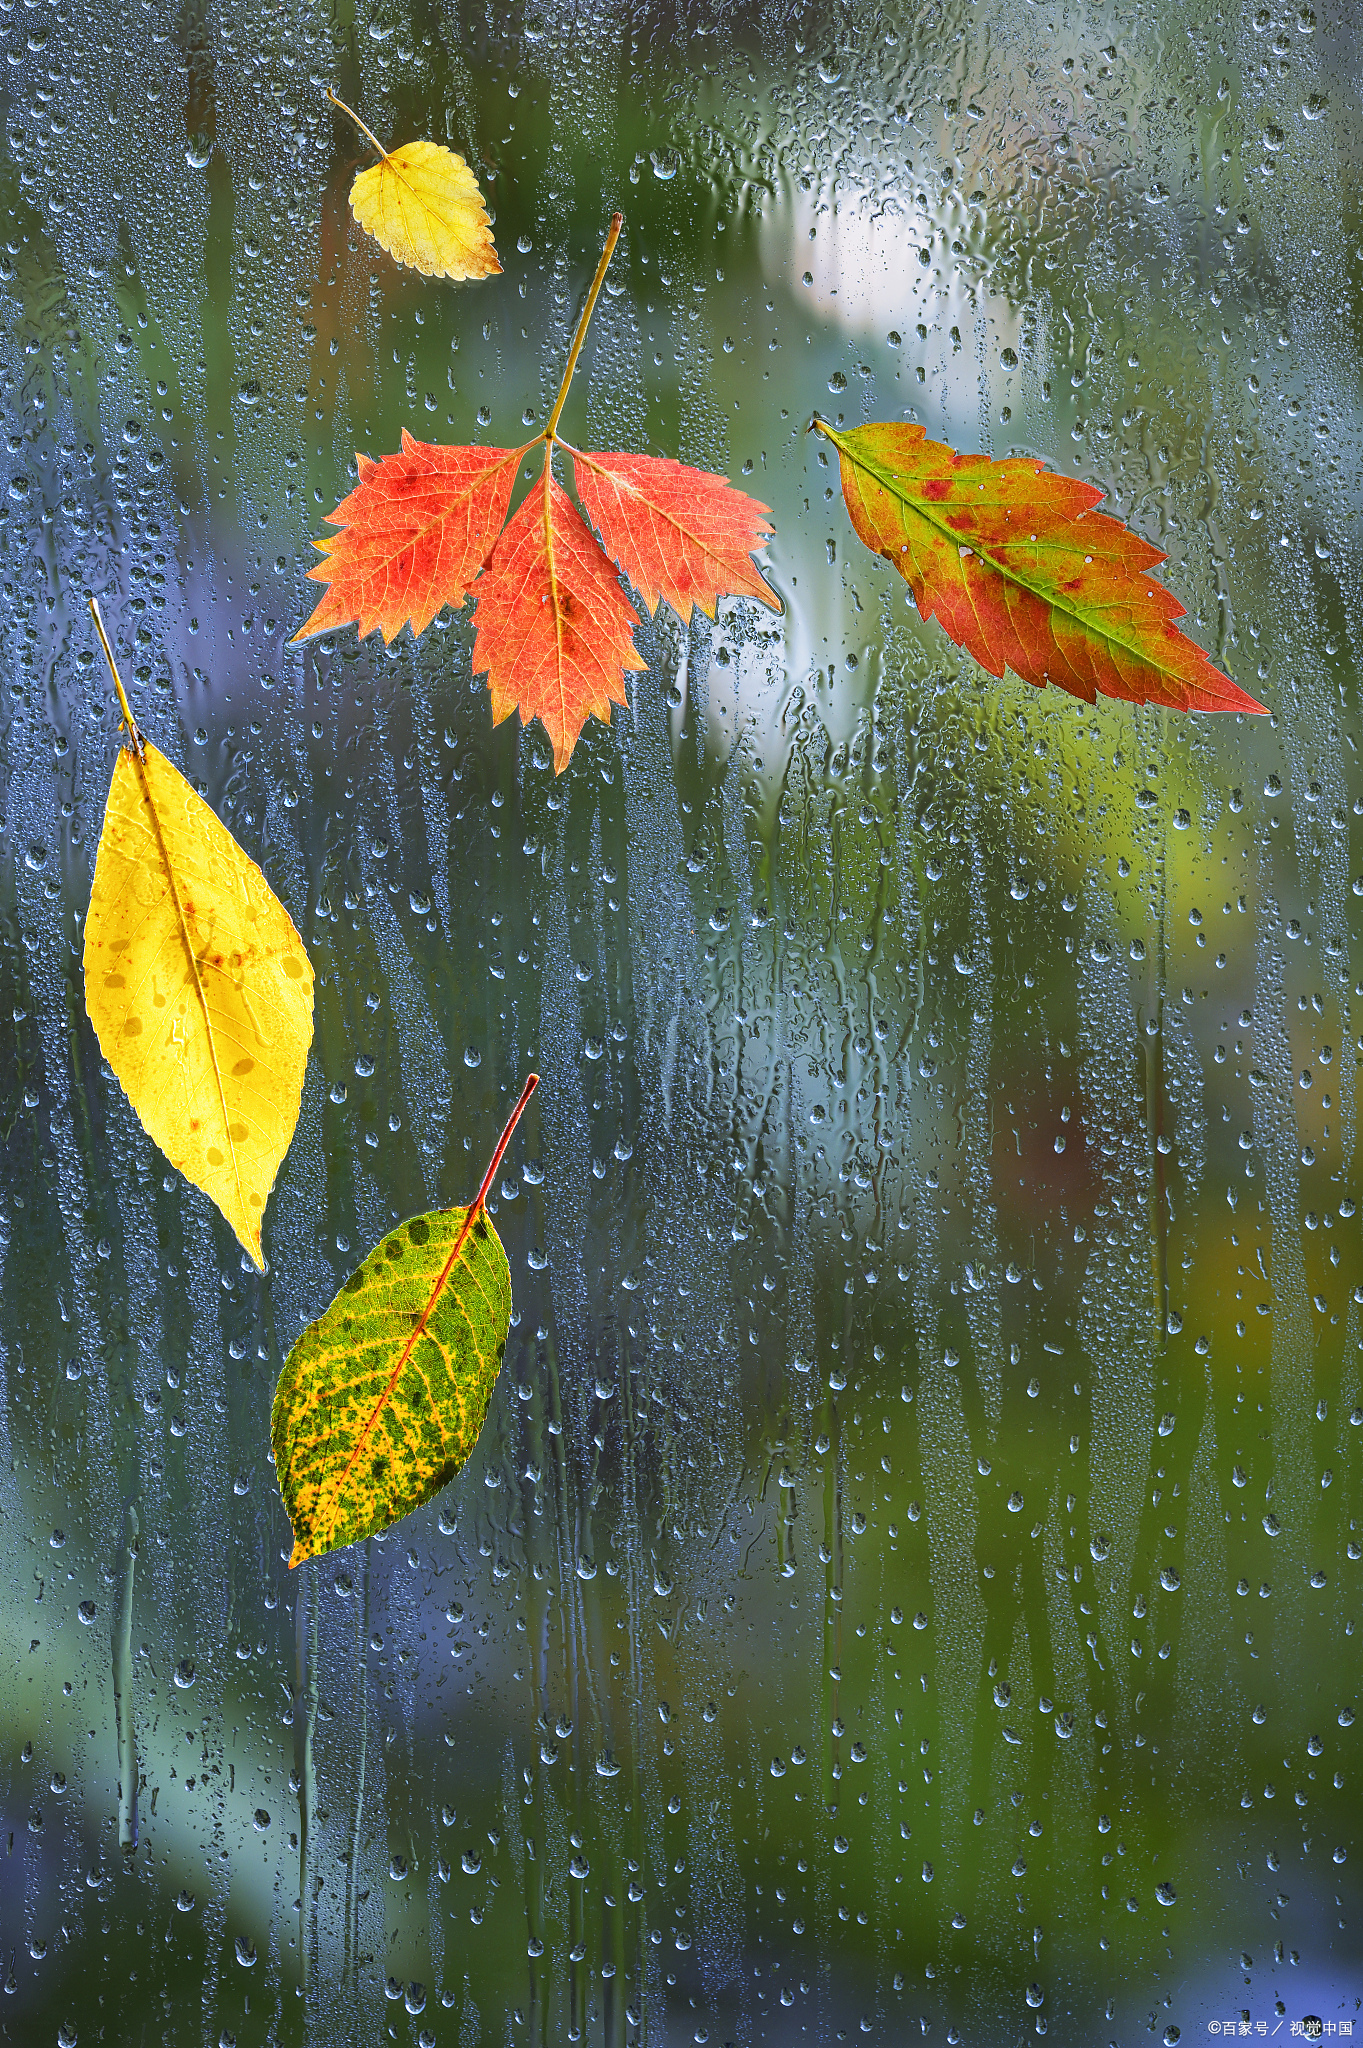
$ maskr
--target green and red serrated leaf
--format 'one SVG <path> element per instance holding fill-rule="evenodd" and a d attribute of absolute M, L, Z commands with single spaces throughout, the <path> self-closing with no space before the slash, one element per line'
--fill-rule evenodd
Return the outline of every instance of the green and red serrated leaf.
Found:
<path fill-rule="evenodd" d="M 500 722 L 518 708 L 524 723 L 539 717 L 553 746 L 556 773 L 563 771 L 585 719 L 592 714 L 609 724 L 612 702 L 624 705 L 623 672 L 646 668 L 631 638 L 637 616 L 623 596 L 615 572 L 545 460 L 543 475 L 508 523 L 479 586 L 473 674 L 488 674 L 494 722 Z"/>
<path fill-rule="evenodd" d="M 391 1230 L 290 1350 L 275 1391 L 271 1429 L 277 1481 L 296 1536 L 290 1566 L 385 1529 L 439 1492 L 465 1464 L 479 1436 L 506 1343 L 511 1309 L 510 1266 L 484 1203 L 516 1124 L 537 1083 L 531 1074 L 509 1119 L 472 1205 L 413 1217 Z"/>
<path fill-rule="evenodd" d="M 326 558 L 307 573 L 330 586 L 294 639 L 299 640 L 354 621 L 362 638 L 377 627 L 389 644 L 408 620 L 419 635 L 446 604 L 457 609 L 492 552 L 506 516 L 520 450 L 429 444 L 415 440 L 404 428 L 401 451 L 377 461 L 358 455 L 359 482 L 329 517 L 343 531 L 316 543 Z"/>
<path fill-rule="evenodd" d="M 1174 624 L 1185 609 L 1149 572 L 1165 555 L 1110 515 L 1094 510 L 1104 494 L 1091 485 L 1055 474 L 1033 459 L 960 455 L 908 423 L 876 423 L 842 433 L 816 418 L 812 424 L 838 448 L 844 496 L 854 528 L 865 544 L 901 570 L 925 621 L 936 616 L 949 637 L 996 677 L 1007 668 L 1034 685 L 1050 682 L 1091 703 L 1097 694 L 1199 712 L 1262 712 L 1265 708 L 1214 667 L 1204 652 Z"/>
<path fill-rule="evenodd" d="M 752 563 L 751 554 L 771 537 L 770 508 L 739 491 L 724 478 L 671 460 L 624 452 L 582 452 L 571 448 L 577 496 L 612 556 L 653 614 L 662 599 L 688 624 L 695 603 L 712 619 L 722 595 L 752 597 L 780 612 L 782 603 Z"/>

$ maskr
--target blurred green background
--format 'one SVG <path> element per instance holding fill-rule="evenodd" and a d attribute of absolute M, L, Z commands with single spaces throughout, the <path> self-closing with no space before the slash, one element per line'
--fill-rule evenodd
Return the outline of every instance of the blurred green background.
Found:
<path fill-rule="evenodd" d="M 1157 4 L 519 5 L 2 1 L 5 431 L 0 822 L 0 1786 L 0 2039 L 31 2044 L 503 2043 L 1120 2042 L 1363 2021 L 1359 1883 L 1360 1271 L 1356 1175 L 1363 775 L 1358 756 L 1361 247 L 1357 14 L 1346 3 Z M 627 221 L 563 425 L 584 446 L 638 448 L 719 469 L 774 508 L 769 571 L 786 611 L 642 625 L 628 711 L 588 730 L 559 780 L 540 728 L 492 727 L 467 613 L 384 650 L 347 632 L 287 645 L 318 593 L 304 573 L 355 462 L 417 436 L 512 445 L 545 417 L 610 211 Z M 100 595 L 139 718 L 263 865 L 314 957 L 317 1031 L 300 1122 L 267 1216 L 265 1280 L 143 1137 L 83 1014 L 80 932 L 116 735 L 84 593 Z M 957 655 L 853 536 L 810 412 L 914 420 L 963 450 L 1030 452 L 1104 487 L 1110 507 L 1161 546 L 1192 632 L 1271 716 L 1201 721 L 994 682 Z M 268 1460 L 268 1405 L 283 1353 L 393 1218 L 469 1196 L 528 1066 L 544 1075 L 496 1197 L 518 1318 L 481 1444 L 458 1483 L 384 1540 L 287 1572 L 290 1533 Z M 353 226 L 345 195 L 369 155 L 323 96 L 331 83 L 385 140 L 426 134 L 467 154 L 490 201 L 504 276 L 459 287 L 403 274 Z"/>

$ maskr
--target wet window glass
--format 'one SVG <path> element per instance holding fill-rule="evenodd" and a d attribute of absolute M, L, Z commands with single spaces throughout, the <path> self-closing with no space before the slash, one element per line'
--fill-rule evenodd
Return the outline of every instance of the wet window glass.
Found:
<path fill-rule="evenodd" d="M 1363 802 L 1357 669 L 1360 328 L 1357 18 L 1333 0 L 1083 9 L 1015 0 L 726 6 L 3 0 L 0 889 L 0 2036 L 25 2043 L 438 2044 L 1114 2041 L 1363 2032 L 1358 1701 L 1363 1534 L 1363 1285 L 1357 1175 Z M 713 619 L 644 606 L 610 723 L 590 717 L 562 773 L 542 723 L 494 718 L 469 604 L 385 641 L 345 624 L 294 642 L 322 590 L 306 573 L 365 457 L 418 441 L 512 449 L 543 432 L 612 212 L 625 220 L 561 422 L 568 440 L 715 471 L 772 512 L 761 564 L 783 608 L 723 596 Z M 260 869 L 297 929 L 316 981 L 302 1109 L 264 1216 L 263 1275 L 219 1211 L 151 1140 L 105 1059 L 85 1002 L 84 929 L 120 718 L 86 599 L 97 597 L 136 721 Z M 831 431 L 897 421 L 967 455 L 1026 457 L 1101 490 L 1106 509 L 1155 549 L 1191 639 L 1266 712 L 1198 715 L 994 675 L 953 642 L 849 519 L 838 455 Z M 393 1528 L 297 1564 L 271 1449 L 271 1399 L 289 1349 L 397 1222 L 470 1200 L 529 1070 L 542 1076 L 486 1201 L 510 1265 L 511 1319 L 484 1426 L 465 1467 Z M 327 86 L 390 148 L 423 137 L 464 156 L 486 200 L 502 273 L 461 283 L 400 267 L 352 218 L 350 183 L 377 159 Z"/>

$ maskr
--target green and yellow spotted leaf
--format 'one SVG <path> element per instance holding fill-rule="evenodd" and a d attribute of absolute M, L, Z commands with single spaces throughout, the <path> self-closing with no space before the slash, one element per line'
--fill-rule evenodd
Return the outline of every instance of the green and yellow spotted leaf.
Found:
<path fill-rule="evenodd" d="M 290 1565 L 384 1530 L 431 1498 L 460 1471 L 478 1440 L 505 1347 L 512 1302 L 509 1265 L 484 1202 L 519 1115 L 538 1080 L 530 1075 L 471 1207 L 425 1213 L 394 1227 L 345 1284 L 325 1312 L 296 1340 L 279 1379 L 272 1409 L 272 1439 L 278 1482 L 296 1537 Z"/>

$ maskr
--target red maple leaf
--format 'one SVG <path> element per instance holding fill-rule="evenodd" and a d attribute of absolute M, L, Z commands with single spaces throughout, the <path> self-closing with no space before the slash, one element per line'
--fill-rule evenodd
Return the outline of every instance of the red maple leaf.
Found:
<path fill-rule="evenodd" d="M 620 684 L 623 671 L 646 668 L 631 639 L 637 616 L 620 590 L 618 576 L 545 462 L 542 478 L 505 527 L 479 592 L 473 671 L 488 674 L 494 722 L 500 722 L 517 708 L 542 720 L 553 747 L 556 772 L 562 772 L 588 714 L 609 723 L 612 702 L 626 703 Z"/>
<path fill-rule="evenodd" d="M 573 449 L 574 481 L 579 499 L 612 556 L 653 613 L 662 599 L 687 623 L 695 603 L 713 619 L 720 594 L 751 596 L 779 610 L 779 603 L 752 563 L 751 553 L 772 534 L 767 508 L 732 487 L 725 478 L 672 461 L 625 453 L 583 453 Z"/>
<path fill-rule="evenodd" d="M 404 428 L 400 452 L 377 461 L 358 455 L 359 483 L 329 517 L 343 531 L 316 543 L 326 558 L 307 573 L 330 586 L 296 639 L 356 621 L 362 637 L 377 628 L 389 644 L 408 620 L 419 635 L 447 603 L 458 608 L 492 552 L 506 516 L 520 450 L 418 443 Z"/>
<path fill-rule="evenodd" d="M 921 425 L 889 422 L 838 432 L 816 416 L 810 424 L 838 448 L 845 501 L 857 535 L 905 576 L 924 621 L 936 616 L 950 638 L 996 677 L 1008 668 L 1037 687 L 1048 681 L 1091 703 L 1097 694 L 1200 712 L 1264 712 L 1264 707 L 1215 668 L 1203 650 L 1174 624 L 1185 608 L 1148 572 L 1166 556 L 1111 516 L 1094 510 L 1104 494 L 1093 486 L 1049 472 L 1036 459 L 962 455 L 927 438 Z"/>
<path fill-rule="evenodd" d="M 652 614 L 663 599 L 687 622 L 696 603 L 712 618 L 720 595 L 752 596 L 778 610 L 781 604 L 750 559 L 772 533 L 769 510 L 716 475 L 669 460 L 629 453 L 581 453 L 559 437 L 556 430 L 589 321 L 623 222 L 616 214 L 573 342 L 558 398 L 544 433 L 516 450 L 425 444 L 404 433 L 400 452 L 376 461 L 359 455 L 359 482 L 329 517 L 342 531 L 316 544 L 324 556 L 308 573 L 329 588 L 295 640 L 354 621 L 363 635 L 377 628 L 389 643 L 408 621 L 419 635 L 445 604 L 458 608 L 472 589 L 478 612 L 472 671 L 488 675 L 495 723 L 519 709 L 523 722 L 539 717 L 552 742 L 556 772 L 562 772 L 588 715 L 609 723 L 612 703 L 624 704 L 623 675 L 646 667 L 632 640 L 638 615 L 625 598 L 613 563 L 617 562 Z M 518 465 L 537 445 L 543 448 L 542 473 L 509 521 L 505 520 Z M 578 498 L 606 544 L 600 546 L 551 470 L 555 446 L 570 456 Z"/>

